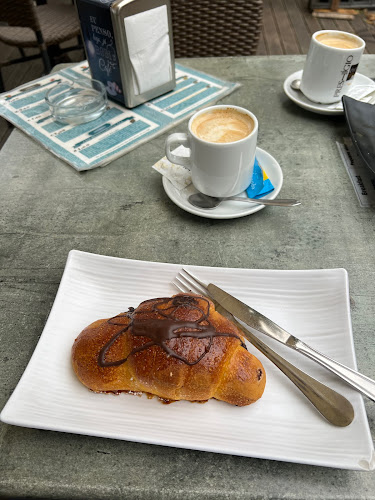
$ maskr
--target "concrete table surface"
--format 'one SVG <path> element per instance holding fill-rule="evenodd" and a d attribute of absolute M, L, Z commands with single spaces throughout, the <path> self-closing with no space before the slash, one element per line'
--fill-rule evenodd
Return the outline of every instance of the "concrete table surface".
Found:
<path fill-rule="evenodd" d="M 322 116 L 301 109 L 284 95 L 282 86 L 285 77 L 303 67 L 304 56 L 273 56 L 268 57 L 184 59 L 183 64 L 241 84 L 241 88 L 221 101 L 246 107 L 256 114 L 260 122 L 259 145 L 277 158 L 283 170 L 284 182 L 280 196 L 301 199 L 303 206 L 291 209 L 269 207 L 250 216 L 232 220 L 203 219 L 187 213 L 173 204 L 164 192 L 159 174 L 149 167 L 162 156 L 166 134 L 152 140 L 103 168 L 78 173 L 18 130 L 14 130 L 0 153 L 1 294 L 0 323 L 1 346 L 0 409 L 4 406 L 19 380 L 34 350 L 54 300 L 69 251 L 75 249 L 106 255 L 143 260 L 224 267 L 286 269 L 346 268 L 349 276 L 354 340 L 359 370 L 375 380 L 375 208 L 361 208 L 334 142 L 349 134 L 343 116 Z M 375 499 L 375 475 L 370 472 L 359 472 L 209 453 L 17 427 L 1 424 L 0 495 L 7 498 L 130 499 L 158 498 L 163 499 Z M 365 55 L 358 71 L 369 76 L 375 77 L 375 56 Z M 375 432 L 375 405 L 365 399 L 371 432 Z M 185 121 L 175 131 L 185 131 Z"/>

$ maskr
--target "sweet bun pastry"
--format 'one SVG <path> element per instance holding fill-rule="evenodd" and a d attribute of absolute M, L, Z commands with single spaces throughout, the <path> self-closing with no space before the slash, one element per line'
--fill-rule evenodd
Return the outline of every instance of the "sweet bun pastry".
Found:
<path fill-rule="evenodd" d="M 72 349 L 72 360 L 73 368 L 79 380 L 90 389 L 96 392 L 139 391 L 158 396 L 163 400 L 172 401 L 179 400 L 204 401 L 213 398 L 239 406 L 249 405 L 261 397 L 265 388 L 266 376 L 261 362 L 246 349 L 243 336 L 236 326 L 216 311 L 213 303 L 207 298 L 192 294 L 179 294 L 169 298 L 158 298 L 144 301 L 135 309 L 131 308 L 126 312 L 111 318 L 96 321 L 84 329 L 74 342 Z"/>

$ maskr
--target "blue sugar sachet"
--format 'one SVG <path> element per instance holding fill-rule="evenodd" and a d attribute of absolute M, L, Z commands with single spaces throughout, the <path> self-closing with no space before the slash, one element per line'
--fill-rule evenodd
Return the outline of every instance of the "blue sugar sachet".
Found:
<path fill-rule="evenodd" d="M 273 191 L 274 187 L 266 173 L 261 167 L 258 162 L 257 158 L 255 158 L 253 175 L 251 183 L 246 190 L 246 192 L 249 198 L 260 198 Z"/>

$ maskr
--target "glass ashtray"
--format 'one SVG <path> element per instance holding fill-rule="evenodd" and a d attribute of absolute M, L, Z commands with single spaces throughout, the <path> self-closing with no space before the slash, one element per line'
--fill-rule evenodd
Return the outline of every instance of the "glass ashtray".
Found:
<path fill-rule="evenodd" d="M 88 122 L 99 118 L 103 113 L 107 106 L 107 96 L 105 86 L 99 81 L 91 79 L 78 79 L 68 83 L 64 81 L 51 89 L 46 94 L 45 99 L 49 106 L 52 116 L 58 121 L 71 124 L 79 124 Z"/>

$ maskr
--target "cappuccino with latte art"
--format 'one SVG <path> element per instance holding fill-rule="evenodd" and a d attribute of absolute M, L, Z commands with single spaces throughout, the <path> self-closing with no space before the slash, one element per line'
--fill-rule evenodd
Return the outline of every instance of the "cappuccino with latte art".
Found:
<path fill-rule="evenodd" d="M 362 43 L 358 39 L 353 36 L 342 33 L 337 32 L 335 33 L 329 32 L 327 33 L 323 33 L 316 36 L 316 40 L 321 43 L 330 47 L 341 49 L 353 49 L 361 47 Z"/>
<path fill-rule="evenodd" d="M 219 143 L 228 143 L 242 140 L 250 134 L 254 128 L 254 122 L 249 115 L 243 113 L 233 108 L 218 108 L 201 114 L 193 120 L 191 127 L 192 133 L 199 138 L 208 142 Z"/>

